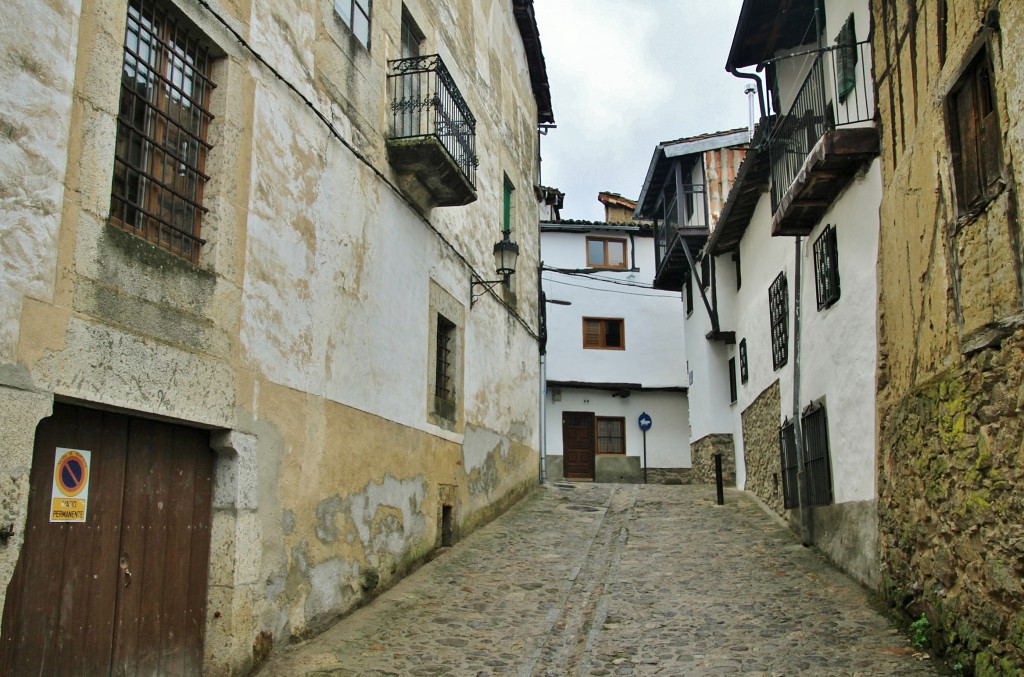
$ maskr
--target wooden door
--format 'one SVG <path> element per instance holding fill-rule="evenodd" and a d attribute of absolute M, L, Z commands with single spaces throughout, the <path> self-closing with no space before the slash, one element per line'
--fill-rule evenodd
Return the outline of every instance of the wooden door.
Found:
<path fill-rule="evenodd" d="M 53 416 L 39 423 L 30 482 L 29 512 L 24 543 L 6 598 L 0 641 L 0 675 L 201 675 L 213 464 L 207 433 L 185 427 L 55 403 Z M 49 522 L 55 451 L 59 447 L 91 451 L 86 523 Z"/>
<path fill-rule="evenodd" d="M 566 478 L 583 479 L 593 479 L 595 464 L 595 420 L 593 412 L 563 412 L 562 422 L 563 434 L 563 473 Z"/>

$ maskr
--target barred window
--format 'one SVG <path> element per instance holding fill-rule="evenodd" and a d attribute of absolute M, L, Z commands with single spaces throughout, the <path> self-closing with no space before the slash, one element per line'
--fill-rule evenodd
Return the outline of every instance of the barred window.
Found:
<path fill-rule="evenodd" d="M 748 369 L 747 343 L 744 337 L 739 344 L 739 359 L 740 381 L 743 385 L 747 383 L 749 374 Z"/>
<path fill-rule="evenodd" d="M 827 505 L 833 503 L 833 496 L 827 423 L 827 413 L 823 403 L 815 403 L 808 407 L 801 416 L 801 422 L 804 458 L 804 480 L 806 487 L 807 505 L 811 507 Z M 779 431 L 783 489 L 784 508 L 791 509 L 799 507 L 799 494 L 798 479 L 799 465 L 796 446 L 796 435 L 794 421 L 786 419 Z"/>
<path fill-rule="evenodd" d="M 776 371 L 788 362 L 788 287 L 786 278 L 784 273 L 780 273 L 770 286 L 769 293 L 770 324 L 772 347 L 773 367 Z"/>
<path fill-rule="evenodd" d="M 443 316 L 437 314 L 436 337 L 435 380 L 435 412 L 443 418 L 451 420 L 455 419 L 456 398 L 453 373 L 453 360 L 456 325 Z"/>
<path fill-rule="evenodd" d="M 738 390 L 736 368 L 736 358 L 730 358 L 728 361 L 729 381 L 730 403 L 735 403 L 738 399 Z"/>
<path fill-rule="evenodd" d="M 126 25 L 122 82 L 116 141 L 111 207 L 111 223 L 188 260 L 197 262 L 201 243 L 200 230 L 202 215 L 207 211 L 203 205 L 203 188 L 209 177 L 205 174 L 206 155 L 211 146 L 207 140 L 208 126 L 213 117 L 208 110 L 209 97 L 215 85 L 211 78 L 211 55 L 203 37 L 189 24 L 163 5 L 149 0 L 130 0 Z"/>
<path fill-rule="evenodd" d="M 803 412 L 801 419 L 802 435 L 804 441 L 805 469 L 805 478 L 807 486 L 808 506 L 818 506 L 831 504 L 833 500 L 827 420 L 827 413 L 823 403 L 814 403 Z"/>
<path fill-rule="evenodd" d="M 779 430 L 780 453 L 781 459 L 783 494 L 783 504 L 785 509 L 799 508 L 798 477 L 799 467 L 797 457 L 795 429 L 793 421 L 787 418 Z"/>
<path fill-rule="evenodd" d="M 625 419 L 621 417 L 596 417 L 597 437 L 597 454 L 625 454 Z"/>
<path fill-rule="evenodd" d="M 817 302 L 817 307 L 819 311 L 832 306 L 840 297 L 840 282 L 838 264 L 838 252 L 836 230 L 833 225 L 828 225 L 813 245 L 815 271 L 815 279 Z"/>

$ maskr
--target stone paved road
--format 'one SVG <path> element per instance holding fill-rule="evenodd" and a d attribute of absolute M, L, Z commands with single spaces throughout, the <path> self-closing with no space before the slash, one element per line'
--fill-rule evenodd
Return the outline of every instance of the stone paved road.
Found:
<path fill-rule="evenodd" d="M 724 508 L 715 505 L 713 487 L 555 483 L 544 486 L 499 519 L 443 553 L 368 606 L 354 613 L 320 636 L 281 653 L 259 672 L 260 677 L 421 675 L 520 676 L 590 675 L 935 675 L 935 665 L 915 654 L 907 640 L 871 607 L 862 589 L 798 542 L 741 492 L 728 491 Z"/>

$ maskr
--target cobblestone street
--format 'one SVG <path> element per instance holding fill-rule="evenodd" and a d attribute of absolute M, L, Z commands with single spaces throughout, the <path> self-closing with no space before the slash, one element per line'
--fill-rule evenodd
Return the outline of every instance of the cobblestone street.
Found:
<path fill-rule="evenodd" d="M 936 675 L 934 664 L 915 654 L 912 645 L 871 607 L 862 589 L 797 540 L 740 492 L 728 491 L 724 507 L 715 506 L 714 487 L 554 483 L 542 487 L 498 520 L 465 538 L 373 602 L 314 639 L 281 652 L 257 673 L 262 677 L 309 675 L 704 675 L 737 674 L 788 675 Z"/>

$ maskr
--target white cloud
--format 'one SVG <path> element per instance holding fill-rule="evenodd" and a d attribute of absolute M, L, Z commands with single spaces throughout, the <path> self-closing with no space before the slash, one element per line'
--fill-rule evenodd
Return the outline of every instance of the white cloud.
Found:
<path fill-rule="evenodd" d="M 634 198 L 639 195 L 653 149 L 659 141 L 746 125 L 746 100 L 742 93 L 745 84 L 723 71 L 741 0 L 690 0 L 681 3 L 662 0 L 536 0 L 536 8 L 558 127 L 542 140 L 543 182 L 567 192 L 565 218 L 599 219 L 604 216 L 596 197 L 599 190 L 610 190 Z"/>

